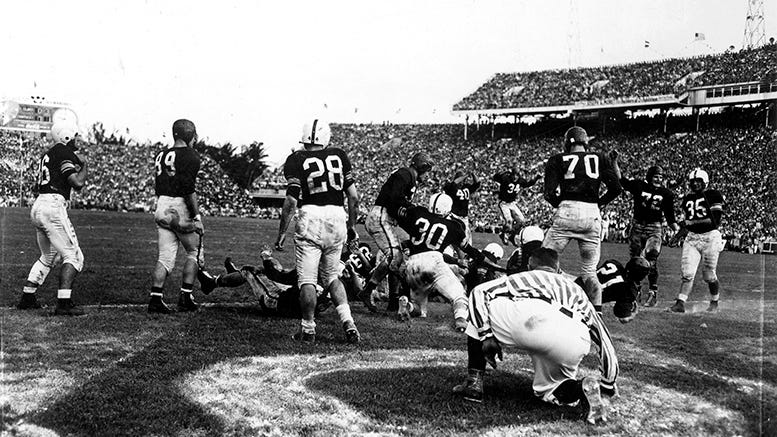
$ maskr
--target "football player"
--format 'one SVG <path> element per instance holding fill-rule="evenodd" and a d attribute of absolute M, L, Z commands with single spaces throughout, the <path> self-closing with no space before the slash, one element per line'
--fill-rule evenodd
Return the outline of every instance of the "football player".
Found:
<path fill-rule="evenodd" d="M 457 171 L 454 176 L 453 180 L 446 183 L 443 187 L 443 192 L 453 199 L 450 217 L 460 221 L 464 226 L 467 243 L 471 243 L 471 228 L 469 223 L 468 214 L 470 200 L 480 187 L 480 183 L 474 174 L 466 174 L 462 171 Z"/>
<path fill-rule="evenodd" d="M 375 312 L 377 308 L 372 300 L 373 292 L 388 274 L 392 273 L 389 277 L 389 303 L 388 310 L 392 311 L 398 307 L 397 289 L 399 284 L 400 268 L 403 259 L 401 245 L 394 229 L 397 225 L 397 213 L 400 208 L 408 208 L 412 206 L 412 198 L 415 192 L 417 184 L 423 181 L 424 176 L 432 169 L 433 163 L 431 157 L 425 152 L 417 152 L 412 156 L 409 166 L 401 168 L 392 173 L 382 187 L 376 199 L 374 207 L 370 210 L 365 223 L 365 228 L 373 238 L 380 251 L 384 254 L 385 258 L 377 265 L 363 291 L 362 300 L 370 311 Z"/>
<path fill-rule="evenodd" d="M 542 229 L 537 226 L 525 226 L 515 238 L 515 242 L 516 248 L 511 255 L 507 263 L 506 270 L 508 275 L 521 272 L 528 271 L 528 262 L 533 251 L 541 247 L 544 239 L 544 233 Z"/>
<path fill-rule="evenodd" d="M 681 264 L 681 281 L 680 290 L 675 303 L 668 309 L 673 312 L 685 312 L 684 304 L 691 292 L 695 275 L 700 262 L 702 263 L 702 278 L 707 282 L 710 294 L 710 301 L 707 311 L 715 313 L 718 309 L 720 286 L 716 273 L 716 269 L 720 253 L 723 249 L 725 243 L 718 229 L 724 214 L 724 198 L 718 190 L 712 189 L 707 189 L 709 182 L 709 176 L 704 170 L 697 168 L 690 172 L 688 178 L 691 191 L 682 198 L 681 203 L 684 219 L 680 229 L 670 242 L 672 246 L 683 240 Z"/>
<path fill-rule="evenodd" d="M 407 321 L 411 315 L 422 315 L 421 308 L 425 307 L 429 292 L 433 288 L 452 303 L 455 329 L 462 333 L 466 327 L 467 307 L 466 293 L 462 284 L 444 260 L 442 250 L 449 245 L 457 246 L 474 260 L 483 260 L 482 253 L 467 243 L 463 227 L 460 222 L 448 218 L 451 210 L 452 200 L 447 194 L 437 193 L 431 196 L 428 209 L 418 206 L 400 207 L 397 213 L 399 226 L 409 234 L 409 256 L 405 264 L 405 272 L 407 283 L 411 291 L 411 302 L 406 295 L 399 298 L 398 316 Z"/>
<path fill-rule="evenodd" d="M 498 206 L 503 222 L 502 230 L 499 235 L 505 245 L 507 245 L 512 242 L 515 235 L 523 226 L 525 219 L 524 215 L 517 205 L 517 198 L 520 188 L 526 188 L 535 184 L 542 177 L 540 173 L 528 180 L 521 177 L 521 167 L 516 163 L 511 170 L 499 172 L 494 175 L 492 179 L 498 184 L 498 189 L 496 192 L 498 199 Z"/>
<path fill-rule="evenodd" d="M 613 313 L 621 323 L 628 323 L 635 318 L 638 312 L 636 301 L 639 291 L 641 281 L 648 275 L 651 267 L 650 262 L 642 256 L 631 257 L 624 267 L 618 260 L 610 259 L 603 262 L 597 270 L 597 278 L 602 285 L 602 303 L 614 302 Z M 573 279 L 581 288 L 584 284 L 582 277 Z"/>
<path fill-rule="evenodd" d="M 679 231 L 679 226 L 676 222 L 674 207 L 675 194 L 663 186 L 663 169 L 659 166 L 648 167 L 645 181 L 620 176 L 620 171 L 617 152 L 613 151 L 610 155 L 615 169 L 619 175 L 621 184 L 625 190 L 632 194 L 634 209 L 629 238 L 630 248 L 630 256 L 634 257 L 642 255 L 650 262 L 650 272 L 647 276 L 649 285 L 648 295 L 644 305 L 648 307 L 655 306 L 658 292 L 658 269 L 657 262 L 661 249 L 663 234 L 662 221 L 666 220 L 668 226 L 675 232 Z"/>
<path fill-rule="evenodd" d="M 322 120 L 314 119 L 312 123 L 304 124 L 301 141 L 304 148 L 291 154 L 284 163 L 284 175 L 288 183 L 277 242 L 284 236 L 293 213 L 296 209 L 295 256 L 302 315 L 299 330 L 291 337 L 296 340 L 309 343 L 315 342 L 316 326 L 314 313 L 317 301 L 316 285 L 328 289 L 349 343 L 359 343 L 360 336 L 352 317 L 345 290 L 339 278 L 339 267 L 343 244 L 359 239 L 354 228 L 358 211 L 358 194 L 351 170 L 351 163 L 346 153 L 342 149 L 329 147 L 331 132 L 329 125 Z M 348 213 L 343 209 L 345 199 L 348 204 Z"/>
<path fill-rule="evenodd" d="M 551 227 L 546 234 L 542 247 L 552 249 L 561 254 L 571 240 L 577 240 L 580 254 L 579 270 L 584 278 L 586 292 L 597 311 L 601 311 L 601 285 L 596 278 L 596 268 L 599 261 L 601 247 L 602 221 L 600 209 L 607 205 L 621 193 L 622 188 L 610 160 L 604 154 L 591 151 L 587 151 L 589 139 L 584 128 L 573 126 L 566 131 L 564 141 L 564 151 L 549 158 L 545 168 L 544 197 L 556 210 Z M 600 189 L 603 184 L 606 188 L 606 192 L 600 196 Z"/>
<path fill-rule="evenodd" d="M 454 387 L 453 392 L 472 402 L 483 402 L 483 379 L 487 362 L 496 369 L 496 358 L 503 359 L 502 345 L 513 346 L 529 353 L 534 367 L 533 393 L 546 402 L 561 405 L 577 405 L 581 400 L 588 422 L 606 421 L 606 408 L 601 398 L 602 394 L 613 396 L 617 394 L 616 381 L 618 373 L 618 360 L 608 331 L 600 316 L 579 286 L 558 273 L 558 254 L 551 249 L 539 248 L 532 255 L 529 262 L 531 270 L 497 279 L 480 285 L 469 294 L 469 322 L 467 329 L 468 375 L 463 383 Z M 601 378 L 589 376 L 577 379 L 579 365 L 594 343 L 598 348 Z"/>
<path fill-rule="evenodd" d="M 198 274 L 203 293 L 209 294 L 218 287 L 237 287 L 247 283 L 257 297 L 264 312 L 290 318 L 301 318 L 300 293 L 296 269 L 285 269 L 278 260 L 272 256 L 272 251 L 266 247 L 260 254 L 262 264 L 258 266 L 246 265 L 238 268 L 228 256 L 224 263 L 226 273 L 215 276 L 202 268 Z M 359 275 L 364 273 L 364 268 L 370 269 L 368 257 L 364 255 L 364 248 L 369 252 L 369 246 L 364 243 L 360 243 L 360 248 L 354 251 L 344 252 L 340 278 L 349 296 L 358 294 L 361 288 Z M 317 303 L 314 313 L 318 315 L 328 309 L 331 304 L 328 291 L 317 285 Z"/>
<path fill-rule="evenodd" d="M 45 280 L 55 262 L 62 261 L 57 296 L 57 303 L 54 311 L 55 315 L 75 316 L 84 314 L 83 309 L 74 305 L 71 297 L 74 280 L 84 266 L 84 257 L 79 245 L 75 230 L 69 218 L 67 210 L 72 189 L 80 190 L 84 186 L 87 176 L 87 165 L 85 159 L 77 153 L 77 128 L 75 124 L 64 122 L 53 123 L 50 133 L 54 145 L 44 153 L 39 161 L 36 187 L 38 195 L 32 207 L 30 215 L 32 223 L 36 230 L 37 240 L 40 256 L 33 265 L 25 282 L 21 299 L 17 307 L 21 309 L 37 309 L 41 307 L 36 298 L 36 290 Z"/>
<path fill-rule="evenodd" d="M 152 274 L 152 284 L 148 309 L 149 313 L 169 314 L 174 311 L 163 302 L 163 288 L 167 277 L 174 267 L 179 244 L 183 246 L 186 253 L 182 276 L 182 283 L 178 303 L 178 311 L 185 312 L 196 311 L 198 307 L 192 296 L 193 286 L 199 266 L 204 265 L 204 253 L 202 247 L 202 238 L 204 231 L 198 204 L 198 197 L 195 189 L 197 177 L 200 167 L 200 157 L 193 147 L 198 138 L 195 124 L 186 118 L 174 121 L 172 128 L 174 142 L 173 146 L 157 153 L 155 157 L 155 193 L 158 198 L 154 217 L 158 235 L 158 258 Z"/>

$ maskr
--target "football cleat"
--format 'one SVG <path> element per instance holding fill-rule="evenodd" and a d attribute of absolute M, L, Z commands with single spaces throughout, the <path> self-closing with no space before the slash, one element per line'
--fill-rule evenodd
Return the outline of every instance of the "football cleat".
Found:
<path fill-rule="evenodd" d="M 461 333 L 465 332 L 468 323 L 467 322 L 466 318 L 460 317 L 459 317 L 455 319 L 454 323 L 454 327 L 456 331 Z"/>
<path fill-rule="evenodd" d="M 718 301 L 710 301 L 708 308 L 705 310 L 708 312 L 713 312 L 711 313 L 718 312 L 719 309 L 718 302 Z"/>
<path fill-rule="evenodd" d="M 374 302 L 371 290 L 368 292 L 363 289 L 358 295 L 358 298 L 363 302 L 365 306 L 370 312 L 374 313 L 378 311 L 378 308 Z"/>
<path fill-rule="evenodd" d="M 16 305 L 19 310 L 39 309 L 43 307 L 37 301 L 36 295 L 33 293 L 23 293 L 20 302 Z"/>
<path fill-rule="evenodd" d="M 671 312 L 682 313 L 686 312 L 685 311 L 684 304 L 683 300 L 677 299 L 675 303 L 667 310 Z"/>
<path fill-rule="evenodd" d="M 648 295 L 645 301 L 643 306 L 648 307 L 653 307 L 656 305 L 657 301 L 657 294 L 656 290 L 650 290 L 648 291 Z"/>
<path fill-rule="evenodd" d="M 582 385 L 584 404 L 588 409 L 586 417 L 586 421 L 591 424 L 595 424 L 599 419 L 603 422 L 607 422 L 606 407 L 601 397 L 599 381 L 594 376 L 587 376 L 582 381 Z"/>
<path fill-rule="evenodd" d="M 470 369 L 468 375 L 461 384 L 454 386 L 452 390 L 453 393 L 462 397 L 466 400 L 471 402 L 482 403 L 483 399 L 483 370 L 478 370 Z"/>
<path fill-rule="evenodd" d="M 197 273 L 197 278 L 200 283 L 201 291 L 206 295 L 210 294 L 217 286 L 217 282 L 218 276 L 216 277 L 212 276 L 210 273 L 203 269 L 199 269 Z"/>
<path fill-rule="evenodd" d="M 302 343 L 312 344 L 315 343 L 316 337 L 315 332 L 311 333 L 303 332 L 301 329 L 291 336 L 294 341 L 298 341 Z"/>
<path fill-rule="evenodd" d="M 152 298 L 148 306 L 148 313 L 167 314 L 173 313 L 174 310 L 167 306 L 161 298 L 156 299 Z"/>
<path fill-rule="evenodd" d="M 54 311 L 54 315 L 75 316 L 79 316 L 85 314 L 83 309 L 74 305 L 71 299 L 58 299 L 57 304 Z"/>
<path fill-rule="evenodd" d="M 410 305 L 409 300 L 407 296 L 400 296 L 398 302 L 399 303 L 398 307 L 397 316 L 400 321 L 410 321 Z"/>
<path fill-rule="evenodd" d="M 231 258 L 232 257 L 226 257 L 224 262 L 224 266 L 228 274 L 229 273 L 234 273 L 239 271 L 238 267 L 234 264 Z"/>
<path fill-rule="evenodd" d="M 361 338 L 358 330 L 355 325 L 354 321 L 348 321 L 343 323 L 343 328 L 345 332 L 346 337 L 346 341 L 350 344 L 356 344 L 360 342 Z"/>
<path fill-rule="evenodd" d="M 631 314 L 625 317 L 618 317 L 619 322 L 624 324 L 628 323 L 634 319 L 635 319 L 638 313 L 638 307 L 636 303 L 637 302 L 632 302 Z"/>
<path fill-rule="evenodd" d="M 192 293 L 188 292 L 182 292 L 179 296 L 178 304 L 177 304 L 179 312 L 190 312 L 197 311 L 198 307 L 196 303 L 193 298 Z"/>

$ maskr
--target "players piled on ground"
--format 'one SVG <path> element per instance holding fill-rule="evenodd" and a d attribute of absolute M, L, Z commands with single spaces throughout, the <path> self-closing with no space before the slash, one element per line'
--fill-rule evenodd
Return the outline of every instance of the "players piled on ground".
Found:
<path fill-rule="evenodd" d="M 373 260 L 368 246 L 360 242 L 355 227 L 359 196 L 347 153 L 330 144 L 330 125 L 317 119 L 304 126 L 300 149 L 289 156 L 284 166 L 287 189 L 275 250 L 285 250 L 285 234 L 294 217 L 294 268 L 284 269 L 268 249 L 261 250 L 262 265 L 238 267 L 226 259 L 224 274 L 216 275 L 206 270 L 203 244 L 204 228 L 195 187 L 201 159 L 192 147 L 198 137 L 195 124 L 183 118 L 172 123 L 174 145 L 156 154 L 154 161 L 157 204 L 154 219 L 158 234 L 158 257 L 153 271 L 148 313 L 167 314 L 174 312 L 162 299 L 165 280 L 174 267 L 179 243 L 186 252 L 177 311 L 192 312 L 199 308 L 192 295 L 197 278 L 205 295 L 220 287 L 233 287 L 248 283 L 265 311 L 301 320 L 291 337 L 302 343 L 316 342 L 316 317 L 333 305 L 348 344 L 362 341 L 348 301 L 361 300 L 371 312 L 377 312 L 376 292 L 387 277 L 387 311 L 402 320 L 426 316 L 430 294 L 436 293 L 452 305 L 451 327 L 467 334 L 468 377 L 453 390 L 469 401 L 482 402 L 485 363 L 495 366 L 504 344 L 528 351 L 535 366 L 534 393 L 545 401 L 558 404 L 584 404 L 589 422 L 607 419 L 601 396 L 617 394 L 618 361 L 601 314 L 603 303 L 614 302 L 614 314 L 624 324 L 635 319 L 643 277 L 649 278 L 645 306 L 655 306 L 659 290 L 657 264 L 665 223 L 674 234 L 671 244 L 683 242 L 681 287 L 670 312 L 683 312 L 700 262 L 711 296 L 708 311 L 717 311 L 720 287 L 715 270 L 723 244 L 719 229 L 725 201 L 719 191 L 709 188 L 709 175 L 699 168 L 689 174 L 690 191 L 680 200 L 684 218 L 679 224 L 674 215 L 674 193 L 662 186 L 663 167 L 649 166 L 645 181 L 622 176 L 617 151 L 606 153 L 588 150 L 589 137 L 583 128 L 573 127 L 566 131 L 562 151 L 548 158 L 543 174 L 524 180 L 522 162 L 493 176 L 499 187 L 494 200 L 503 216 L 502 243 L 516 246 L 504 269 L 499 263 L 505 250 L 493 242 L 481 251 L 473 246 L 468 220 L 470 199 L 481 187 L 475 175 L 458 172 L 431 197 L 427 207 L 414 204 L 413 195 L 435 164 L 425 152 L 412 153 L 407 166 L 394 171 L 382 186 L 365 224 L 381 256 Z M 30 211 L 41 255 L 29 271 L 18 309 L 40 309 L 35 293 L 56 261 L 62 262 L 55 315 L 83 315 L 72 299 L 74 277 L 83 269 L 84 258 L 66 211 L 70 191 L 85 186 L 88 165 L 77 151 L 77 129 L 56 123 L 50 132 L 54 144 L 40 159 L 36 201 Z M 602 210 L 625 189 L 634 199 L 629 261 L 608 260 L 600 264 Z M 538 228 L 515 206 L 520 187 L 532 186 L 543 178 L 544 199 L 556 209 L 547 233 Z M 602 377 L 577 379 L 578 365 L 594 343 L 599 352 Z M 578 243 L 580 277 L 571 277 L 560 270 L 558 258 L 572 240 Z M 527 330 L 529 320 L 547 321 Z"/>

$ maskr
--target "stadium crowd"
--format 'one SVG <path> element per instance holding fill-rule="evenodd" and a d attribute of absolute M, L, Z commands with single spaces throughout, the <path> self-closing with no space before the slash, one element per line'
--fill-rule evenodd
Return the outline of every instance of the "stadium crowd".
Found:
<path fill-rule="evenodd" d="M 616 149 L 620 151 L 625 176 L 642 178 L 648 166 L 656 164 L 665 166 L 667 185 L 680 196 L 686 191 L 686 174 L 698 165 L 709 172 L 714 186 L 726 196 L 728 212 L 721 228 L 731 248 L 752 251 L 763 241 L 777 241 L 777 220 L 771 212 L 777 203 L 774 148 L 775 138 L 770 130 L 751 127 L 723 127 L 731 124 L 718 122 L 711 127 L 694 133 L 657 134 L 636 126 L 652 120 L 631 120 L 634 125 L 597 138 L 591 145 L 605 151 Z M 560 148 L 560 135 L 556 129 L 516 139 L 513 126 L 503 133 L 505 137 L 492 139 L 488 127 L 475 132 L 465 141 L 462 125 L 333 125 L 333 143 L 349 152 L 362 196 L 360 219 L 364 219 L 381 185 L 392 171 L 404 164 L 411 151 L 427 151 L 437 164 L 417 193 L 415 201 L 422 204 L 459 170 L 474 173 L 483 185 L 471 201 L 470 221 L 476 231 L 494 232 L 500 224 L 494 192 L 498 188 L 491 178 L 495 173 L 511 168 L 514 162 L 522 163 L 526 179 L 543 171 L 543 161 Z M 80 149 L 90 164 L 90 176 L 85 190 L 73 194 L 72 208 L 151 212 L 154 206 L 153 183 L 153 155 L 161 145 L 130 145 L 89 144 Z M 29 205 L 34 198 L 31 188 L 37 174 L 37 160 L 47 144 L 45 139 L 27 138 L 21 147 L 17 135 L 0 133 L 0 167 L 0 206 L 16 206 L 21 191 L 24 205 Z M 236 216 L 278 219 L 280 208 L 254 205 L 246 191 L 233 184 L 214 160 L 204 155 L 198 189 L 204 215 Z M 606 239 L 623 242 L 630 224 L 633 200 L 623 194 L 603 212 L 607 226 Z M 551 206 L 542 199 L 541 183 L 522 191 L 517 201 L 531 224 L 548 227 L 553 213 Z M 283 193 L 285 188 L 282 168 L 267 170 L 251 188 Z M 531 127 L 526 127 L 525 132 L 534 133 Z"/>
<path fill-rule="evenodd" d="M 622 100 L 643 100 L 651 97 L 676 95 L 691 87 L 698 86 L 756 81 L 775 82 L 775 66 L 777 62 L 777 45 L 771 43 L 755 49 L 728 52 L 720 54 L 609 66 L 511 73 L 498 73 L 472 93 L 453 106 L 455 110 L 558 106 L 588 103 L 604 103 Z"/>

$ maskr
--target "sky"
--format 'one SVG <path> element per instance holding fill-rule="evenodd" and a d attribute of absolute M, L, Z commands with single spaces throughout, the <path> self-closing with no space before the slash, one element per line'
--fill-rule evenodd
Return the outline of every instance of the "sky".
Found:
<path fill-rule="evenodd" d="M 214 143 L 248 144 L 254 141 L 264 142 L 271 163 L 280 163 L 297 143 L 305 120 L 315 118 L 344 123 L 455 123 L 464 121 L 451 113 L 451 106 L 497 73 L 625 63 L 711 52 L 742 47 L 748 0 L 513 0 L 495 1 L 451 0 L 204 1 L 83 1 L 27 0 L 4 3 L 0 12 L 0 99 L 36 95 L 72 104 L 84 132 L 97 120 L 140 141 L 170 142 L 170 127 L 175 119 L 188 118 L 196 123 L 200 136 Z M 764 1 L 766 37 L 777 35 L 777 6 Z M 696 32 L 704 34 L 704 41 L 694 41 Z"/>

